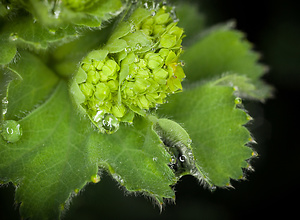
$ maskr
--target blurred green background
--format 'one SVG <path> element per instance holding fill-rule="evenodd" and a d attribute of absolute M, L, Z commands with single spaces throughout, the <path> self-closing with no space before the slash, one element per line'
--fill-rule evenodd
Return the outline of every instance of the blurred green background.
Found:
<path fill-rule="evenodd" d="M 203 188 L 193 177 L 185 176 L 176 186 L 176 205 L 168 203 L 161 213 L 159 209 L 153 205 L 152 201 L 142 196 L 127 195 L 107 174 L 99 184 L 91 184 L 86 187 L 83 193 L 72 200 L 69 211 L 64 215 L 65 219 L 187 219 L 258 219 L 284 216 L 285 219 L 292 219 L 297 213 L 298 172 L 298 162 L 300 158 L 300 151 L 298 138 L 300 133 L 297 101 L 300 95 L 300 14 L 296 1 L 260 0 L 245 1 L 233 0 L 200 0 L 191 2 L 207 15 L 206 20 L 207 24 L 214 24 L 232 19 L 236 20 L 238 29 L 247 33 L 247 37 L 254 45 L 256 51 L 260 52 L 262 56 L 261 61 L 270 67 L 269 73 L 263 78 L 275 87 L 274 98 L 269 100 L 265 103 L 245 103 L 246 108 L 254 119 L 254 123 L 248 126 L 258 143 L 254 148 L 259 152 L 259 158 L 252 162 L 255 172 L 248 174 L 246 181 L 237 182 L 233 181 L 234 190 L 218 189 L 212 193 L 208 190 Z M 0 187 L 0 220 L 13 219 L 20 219 L 13 200 L 14 190 L 12 185 Z"/>

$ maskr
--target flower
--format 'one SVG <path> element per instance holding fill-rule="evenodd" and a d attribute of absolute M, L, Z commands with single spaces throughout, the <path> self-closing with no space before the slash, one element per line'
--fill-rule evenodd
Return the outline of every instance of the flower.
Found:
<path fill-rule="evenodd" d="M 181 82 L 185 77 L 181 64 L 178 60 L 182 50 L 181 42 L 184 36 L 183 29 L 179 27 L 172 17 L 168 8 L 164 6 L 160 8 L 151 10 L 144 8 L 137 8 L 126 21 L 120 22 L 105 46 L 100 49 L 90 52 L 83 60 L 75 77 L 74 90 L 79 91 L 84 97 L 78 103 L 84 110 L 95 125 L 99 128 L 101 132 L 112 133 L 116 131 L 118 127 L 117 122 L 132 122 L 135 114 L 145 116 L 149 110 L 156 108 L 158 104 L 163 104 L 168 95 L 182 90 Z"/>

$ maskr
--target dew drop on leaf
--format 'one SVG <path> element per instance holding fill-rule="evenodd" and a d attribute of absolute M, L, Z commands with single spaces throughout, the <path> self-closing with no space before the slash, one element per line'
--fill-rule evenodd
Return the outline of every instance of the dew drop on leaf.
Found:
<path fill-rule="evenodd" d="M 179 161 L 182 162 L 182 163 L 186 161 L 186 156 L 185 155 L 181 155 L 180 157 L 179 155 Z"/>
<path fill-rule="evenodd" d="M 18 141 L 21 138 L 22 134 L 22 129 L 20 125 L 17 121 L 11 120 L 7 120 L 3 122 L 2 126 L 2 130 L 1 134 L 4 140 L 5 140 L 8 142 L 14 143 Z"/>
<path fill-rule="evenodd" d="M 213 185 L 210 187 L 211 192 L 212 192 L 216 191 L 217 187 Z"/>
<path fill-rule="evenodd" d="M 98 183 L 100 180 L 100 176 L 96 174 L 96 175 L 91 176 L 91 181 L 94 183 Z"/>
<path fill-rule="evenodd" d="M 18 38 L 18 37 L 17 33 L 11 33 L 10 37 L 8 38 L 12 41 L 16 41 Z"/>
<path fill-rule="evenodd" d="M 110 114 L 105 114 L 107 115 L 104 115 L 102 122 L 102 126 L 105 131 L 105 133 L 111 134 L 116 132 L 119 128 L 119 123 L 120 123 L 118 119 L 114 116 Z"/>
<path fill-rule="evenodd" d="M 236 98 L 235 99 L 235 104 L 238 105 L 242 104 L 242 99 L 238 97 Z"/>

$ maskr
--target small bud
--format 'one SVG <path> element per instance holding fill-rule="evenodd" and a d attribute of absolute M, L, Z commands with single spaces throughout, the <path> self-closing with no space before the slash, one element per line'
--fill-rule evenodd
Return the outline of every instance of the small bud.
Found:
<path fill-rule="evenodd" d="M 108 86 L 107 85 L 103 83 L 100 83 L 96 85 L 95 96 L 99 101 L 103 101 L 108 98 L 110 94 L 110 90 Z"/>
<path fill-rule="evenodd" d="M 176 45 L 177 40 L 175 35 L 168 34 L 164 34 L 161 38 L 160 44 L 159 47 L 166 48 L 171 48 Z"/>
<path fill-rule="evenodd" d="M 154 79 L 154 80 L 160 84 L 165 84 L 166 82 L 166 80 L 169 74 L 166 70 L 162 69 L 157 69 L 153 71 Z"/>
<path fill-rule="evenodd" d="M 81 85 L 80 83 L 80 88 L 83 93 L 86 97 L 90 97 L 92 96 L 95 89 L 94 85 L 90 83 L 82 83 Z"/>
<path fill-rule="evenodd" d="M 135 82 L 133 88 L 136 93 L 144 93 L 147 89 L 147 88 L 151 86 L 151 84 L 148 80 L 144 79 L 140 79 L 138 78 Z"/>
<path fill-rule="evenodd" d="M 164 62 L 163 58 L 159 55 L 159 54 L 150 52 L 146 54 L 145 57 L 147 60 L 148 64 L 147 64 L 150 69 L 162 68 L 161 67 L 163 66 Z"/>
<path fill-rule="evenodd" d="M 169 13 L 163 13 L 161 14 L 157 13 L 154 17 L 155 23 L 158 24 L 166 24 L 168 21 L 170 17 Z"/>
<path fill-rule="evenodd" d="M 121 104 L 116 104 L 118 105 L 112 106 L 112 112 L 114 116 L 118 118 L 122 118 L 125 114 L 127 110 L 125 106 Z"/>
<path fill-rule="evenodd" d="M 120 69 L 118 65 L 114 60 L 110 59 L 108 60 L 107 60 L 105 64 L 102 68 L 103 74 L 107 76 L 111 76 L 115 75 L 118 70 Z"/>
<path fill-rule="evenodd" d="M 89 70 L 87 74 L 87 79 L 86 81 L 93 84 L 97 84 L 99 81 L 100 77 L 99 72 L 98 72 L 94 70 Z"/>

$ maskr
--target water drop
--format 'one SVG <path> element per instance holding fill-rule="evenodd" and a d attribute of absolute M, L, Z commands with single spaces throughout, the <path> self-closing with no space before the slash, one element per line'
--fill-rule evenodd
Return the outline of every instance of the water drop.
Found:
<path fill-rule="evenodd" d="M 136 31 L 135 25 L 131 23 L 130 26 L 131 29 L 130 32 L 133 33 Z"/>
<path fill-rule="evenodd" d="M 129 47 L 128 47 L 124 49 L 126 53 L 130 53 L 131 52 L 131 48 Z"/>
<path fill-rule="evenodd" d="M 105 114 L 107 115 L 104 115 L 102 122 L 102 126 L 105 130 L 106 133 L 109 134 L 115 133 L 119 128 L 119 120 L 114 116 L 110 114 Z"/>
<path fill-rule="evenodd" d="M 192 139 L 188 139 L 187 142 L 188 145 L 192 144 Z"/>
<path fill-rule="evenodd" d="M 136 56 L 134 62 L 137 63 L 141 60 L 137 57 Z"/>
<path fill-rule="evenodd" d="M 153 157 L 153 161 L 157 161 L 158 158 L 157 157 Z"/>
<path fill-rule="evenodd" d="M 8 38 L 12 41 L 16 41 L 18 38 L 18 37 L 17 33 L 11 33 L 10 37 Z"/>
<path fill-rule="evenodd" d="M 98 123 L 101 119 L 103 119 L 105 112 L 101 110 L 99 110 L 93 118 L 94 121 Z"/>
<path fill-rule="evenodd" d="M 184 162 L 186 161 L 186 156 L 185 155 L 181 155 L 179 158 L 179 161 L 183 163 Z"/>
<path fill-rule="evenodd" d="M 54 29 L 49 29 L 49 33 L 55 35 L 56 34 L 56 30 Z"/>
<path fill-rule="evenodd" d="M 255 151 L 252 152 L 252 157 L 257 157 L 258 155 L 259 154 Z"/>
<path fill-rule="evenodd" d="M 217 187 L 214 185 L 213 184 L 210 188 L 211 192 L 212 192 L 216 191 Z"/>
<path fill-rule="evenodd" d="M 238 97 L 236 98 L 235 99 L 235 104 L 238 105 L 242 104 L 242 99 Z"/>
<path fill-rule="evenodd" d="M 137 43 L 135 47 L 136 50 L 140 50 L 142 47 L 143 46 L 139 43 Z"/>
<path fill-rule="evenodd" d="M 3 122 L 2 126 L 2 130 L 1 134 L 4 140 L 5 140 L 8 142 L 14 143 L 18 141 L 21 138 L 22 134 L 22 129 L 20 125 L 17 121 L 11 120 L 7 120 Z"/>
<path fill-rule="evenodd" d="M 92 176 L 91 177 L 91 181 L 94 183 L 98 183 L 100 180 L 100 176 L 96 174 Z"/>
<path fill-rule="evenodd" d="M 113 175 L 112 173 L 113 178 L 117 180 L 121 185 L 124 185 L 124 181 L 121 177 L 120 175 L 114 173 Z"/>

